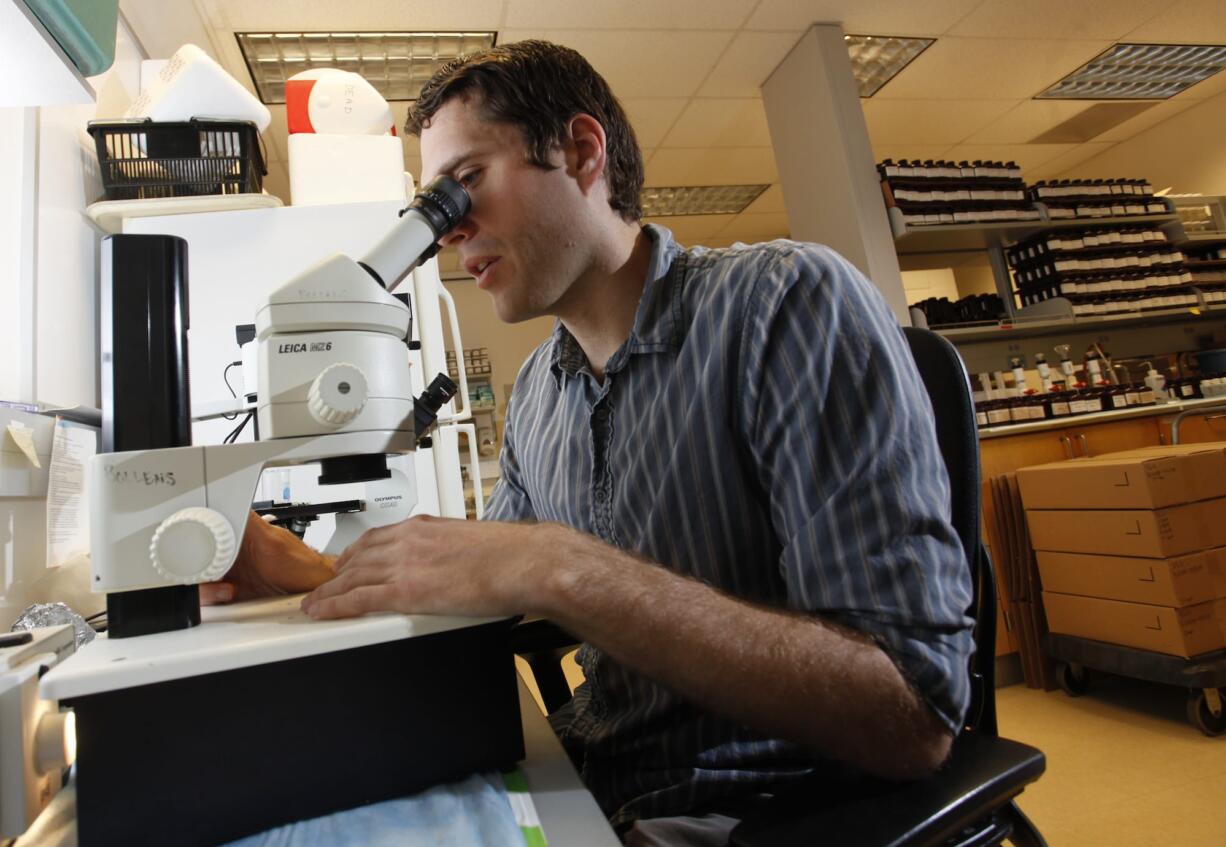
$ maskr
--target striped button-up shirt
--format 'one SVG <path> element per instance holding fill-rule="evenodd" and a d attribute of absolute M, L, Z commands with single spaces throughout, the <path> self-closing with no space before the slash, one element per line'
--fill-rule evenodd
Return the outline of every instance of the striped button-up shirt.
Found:
<path fill-rule="evenodd" d="M 506 422 L 500 477 L 486 514 L 487 519 L 558 521 L 747 600 L 808 612 L 864 632 L 878 642 L 946 724 L 957 727 L 969 702 L 970 578 L 959 542 L 949 523 L 948 481 L 931 422 L 931 407 L 899 328 L 881 297 L 861 273 L 827 247 L 784 241 L 725 249 L 680 248 L 663 227 L 646 226 L 653 245 L 649 270 L 630 336 L 606 364 L 604 381 L 595 379 L 576 340 L 561 326 L 529 356 L 516 380 Z M 703 710 L 586 644 L 577 657 L 587 680 L 552 723 L 581 766 L 583 778 L 613 824 L 706 808 L 824 766 L 794 746 Z"/>

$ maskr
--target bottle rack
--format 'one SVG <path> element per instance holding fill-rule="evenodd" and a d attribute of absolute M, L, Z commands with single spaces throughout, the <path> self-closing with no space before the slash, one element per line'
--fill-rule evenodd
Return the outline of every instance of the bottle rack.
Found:
<path fill-rule="evenodd" d="M 1226 245 L 1185 247 L 1186 256 L 1185 265 L 1191 279 L 1191 284 L 1199 291 L 1204 302 L 1208 305 L 1226 303 Z"/>
<path fill-rule="evenodd" d="M 1158 310 L 1198 307 L 1200 303 L 1182 251 L 1171 243 L 1165 231 L 1156 225 L 1117 224 L 1106 226 L 1095 224 L 1082 229 L 1064 229 L 1039 232 L 1004 250 L 1012 274 L 1015 298 L 1023 313 L 1033 314 L 1037 305 L 1059 298 L 1066 302 L 1070 317 L 1125 315 Z"/>
<path fill-rule="evenodd" d="M 1013 162 L 951 161 L 895 162 L 888 159 L 877 165 L 886 205 L 897 210 L 905 226 L 924 226 L 945 224 L 1002 223 L 1038 220 L 1042 216 L 1027 199 L 1020 168 Z"/>

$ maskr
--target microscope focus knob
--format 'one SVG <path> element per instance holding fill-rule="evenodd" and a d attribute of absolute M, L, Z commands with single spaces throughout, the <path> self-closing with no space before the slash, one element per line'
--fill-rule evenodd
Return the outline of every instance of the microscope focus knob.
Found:
<path fill-rule="evenodd" d="M 328 426 L 340 427 L 352 421 L 364 408 L 367 398 L 368 387 L 366 377 L 359 367 L 346 363 L 336 363 L 323 370 L 311 384 L 308 395 L 308 409 L 311 415 L 318 423 Z"/>
<path fill-rule="evenodd" d="M 215 580 L 224 575 L 235 558 L 237 541 L 231 524 L 224 516 L 214 510 L 202 507 L 189 507 L 179 511 L 164 520 L 155 532 L 150 545 L 150 555 L 153 566 L 167 581 L 178 584 L 190 584 Z"/>

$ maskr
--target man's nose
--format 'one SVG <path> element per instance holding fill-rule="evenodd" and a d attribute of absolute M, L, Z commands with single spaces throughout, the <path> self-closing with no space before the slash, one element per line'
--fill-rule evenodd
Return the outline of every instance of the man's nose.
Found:
<path fill-rule="evenodd" d="M 475 232 L 475 228 L 472 223 L 470 216 L 466 216 L 459 223 L 439 240 L 440 245 L 444 247 L 456 246 L 472 238 Z"/>

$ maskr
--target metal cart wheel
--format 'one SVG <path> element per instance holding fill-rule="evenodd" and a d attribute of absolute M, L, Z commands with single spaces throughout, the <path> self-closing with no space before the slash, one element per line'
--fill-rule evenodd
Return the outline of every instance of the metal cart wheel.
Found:
<path fill-rule="evenodd" d="M 1226 734 L 1226 708 L 1224 708 L 1221 692 L 1217 688 L 1190 689 L 1187 704 L 1187 713 L 1190 723 L 1207 736 L 1214 737 Z"/>
<path fill-rule="evenodd" d="M 1078 663 L 1066 662 L 1059 662 L 1056 669 L 1057 681 L 1061 689 L 1070 697 L 1077 697 L 1086 693 L 1089 688 L 1089 676 L 1088 669 Z"/>

